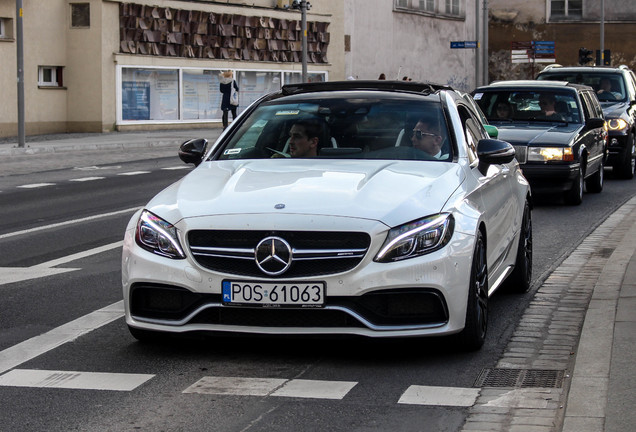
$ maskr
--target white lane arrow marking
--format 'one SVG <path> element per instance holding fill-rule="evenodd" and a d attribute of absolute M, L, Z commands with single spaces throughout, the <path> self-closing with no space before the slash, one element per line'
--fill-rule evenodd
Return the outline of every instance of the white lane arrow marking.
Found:
<path fill-rule="evenodd" d="M 97 254 L 123 246 L 123 240 L 113 243 L 88 250 L 25 268 L 20 268 L 10 267 L 0 268 L 0 286 L 6 284 L 39 278 L 60 274 L 73 271 L 80 270 L 80 268 L 51 268 L 56 266 Z"/>

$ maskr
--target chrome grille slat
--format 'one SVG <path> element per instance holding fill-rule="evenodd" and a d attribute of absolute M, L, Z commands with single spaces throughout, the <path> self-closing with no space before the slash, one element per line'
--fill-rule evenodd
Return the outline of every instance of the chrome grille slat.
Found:
<path fill-rule="evenodd" d="M 292 263 L 289 269 L 282 274 L 274 277 L 304 277 L 340 273 L 354 268 L 366 255 L 370 242 L 369 234 L 356 232 L 320 232 L 286 231 L 282 232 L 250 231 L 196 230 L 188 233 L 188 240 L 190 251 L 198 264 L 213 271 L 242 276 L 267 277 L 257 265 L 255 260 L 256 248 L 261 240 L 272 235 L 279 236 L 289 242 L 292 252 Z"/>

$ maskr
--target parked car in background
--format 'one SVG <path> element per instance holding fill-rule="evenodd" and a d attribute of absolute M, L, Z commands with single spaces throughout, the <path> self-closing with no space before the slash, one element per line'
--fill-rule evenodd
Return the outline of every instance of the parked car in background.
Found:
<path fill-rule="evenodd" d="M 556 65 L 551 65 L 538 74 L 537 80 L 555 80 L 588 85 L 595 89 L 598 98 L 602 106 L 609 130 L 608 155 L 607 165 L 613 167 L 613 171 L 618 178 L 629 179 L 634 177 L 636 161 L 636 75 L 626 66 L 613 67 L 597 66 L 563 67 Z"/>
<path fill-rule="evenodd" d="M 454 335 L 465 349 L 478 349 L 484 342 L 487 330 L 489 297 L 505 283 L 510 291 L 528 291 L 532 269 L 531 191 L 515 160 L 511 144 L 489 138 L 478 116 L 460 95 L 449 87 L 402 81 L 348 81 L 289 85 L 251 105 L 212 146 L 202 139 L 183 143 L 180 153 L 183 160 L 199 166 L 181 180 L 157 195 L 131 219 L 125 234 L 122 271 L 126 323 L 134 337 L 144 339 L 167 333 L 198 331 L 299 335 L 355 335 L 375 337 Z M 316 152 L 299 155 L 307 145 Z M 433 143 L 438 152 L 426 151 Z"/>
<path fill-rule="evenodd" d="M 599 192 L 603 189 L 606 148 L 606 128 L 602 110 L 593 89 L 587 86 L 551 81 L 503 81 L 475 89 L 473 96 L 490 122 L 498 128 L 500 138 L 514 145 L 517 159 L 522 166 L 523 173 L 530 183 L 533 191 L 537 193 L 562 193 L 566 202 L 573 205 L 581 204 L 583 198 L 584 182 L 589 192 Z"/>

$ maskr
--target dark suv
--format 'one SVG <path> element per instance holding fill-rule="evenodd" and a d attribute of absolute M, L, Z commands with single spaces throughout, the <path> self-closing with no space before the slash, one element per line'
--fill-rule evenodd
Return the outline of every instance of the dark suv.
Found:
<path fill-rule="evenodd" d="M 634 178 L 636 150 L 635 140 L 636 132 L 636 77 L 632 71 L 625 66 L 613 67 L 590 66 L 578 67 L 565 67 L 554 65 L 546 67 L 538 76 L 538 80 L 555 80 L 588 85 L 594 88 L 601 103 L 609 130 L 609 154 L 607 164 L 613 167 L 614 174 L 620 178 L 629 179 Z"/>
<path fill-rule="evenodd" d="M 527 80 L 523 81 L 503 81 L 477 88 L 472 95 L 490 122 L 499 129 L 499 139 L 509 142 L 515 147 L 516 157 L 534 192 L 545 194 L 562 193 L 567 204 L 576 205 L 582 203 L 584 184 L 589 192 L 602 192 L 604 177 L 604 164 L 606 156 L 607 136 L 602 109 L 592 87 L 563 82 Z"/>

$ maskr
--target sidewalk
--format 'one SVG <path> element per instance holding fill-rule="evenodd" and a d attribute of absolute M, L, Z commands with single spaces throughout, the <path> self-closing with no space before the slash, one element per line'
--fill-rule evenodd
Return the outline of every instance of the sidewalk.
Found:
<path fill-rule="evenodd" d="M 636 279 L 636 198 L 632 198 L 594 231 L 539 287 L 497 365 L 498 371 L 541 372 L 558 384 L 552 387 L 541 385 L 519 386 L 496 386 L 482 385 L 480 395 L 468 415 L 463 431 L 549 432 L 632 432 L 636 426 Z M 23 174 L 75 166 L 79 162 L 94 165 L 151 157 L 176 157 L 179 145 L 189 138 L 205 138 L 213 143 L 221 132 L 220 128 L 207 129 L 56 135 L 28 138 L 25 148 L 18 148 L 16 142 L 5 139 L 0 142 L 0 176 Z"/>

